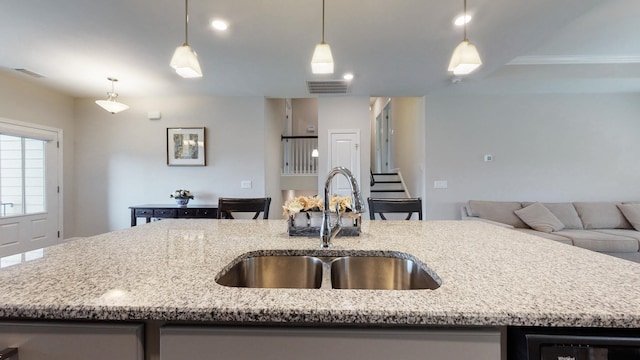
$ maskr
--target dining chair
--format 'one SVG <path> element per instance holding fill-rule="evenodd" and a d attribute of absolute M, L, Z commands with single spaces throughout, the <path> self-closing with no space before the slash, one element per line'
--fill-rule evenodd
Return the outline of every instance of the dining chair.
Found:
<path fill-rule="evenodd" d="M 219 198 L 218 204 L 217 217 L 219 219 L 235 219 L 232 213 L 243 212 L 255 212 L 253 219 L 257 219 L 260 213 L 263 212 L 263 219 L 268 219 L 269 209 L 271 200 L 270 196 L 265 198 Z"/>
<path fill-rule="evenodd" d="M 422 203 L 421 198 L 368 198 L 370 220 L 375 220 L 375 214 L 377 213 L 381 220 L 387 220 L 384 214 L 395 213 L 407 213 L 405 220 L 410 220 L 414 213 L 418 213 L 418 219 L 422 221 Z"/>

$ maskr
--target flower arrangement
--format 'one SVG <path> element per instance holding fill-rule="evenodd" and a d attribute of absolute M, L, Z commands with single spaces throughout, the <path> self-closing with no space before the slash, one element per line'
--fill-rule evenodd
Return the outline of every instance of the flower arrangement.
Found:
<path fill-rule="evenodd" d="M 284 212 L 283 214 L 288 220 L 288 225 L 287 229 L 289 236 L 300 236 L 315 237 L 319 236 L 324 219 L 323 209 L 324 207 L 324 202 L 322 198 L 315 196 L 307 197 L 301 196 L 286 201 L 283 207 Z M 329 217 L 330 224 L 337 224 L 340 218 L 342 218 L 342 227 L 337 236 L 359 236 L 361 227 L 361 214 L 352 211 L 351 196 L 344 196 L 344 197 L 332 195 L 329 199 L 329 206 L 331 210 Z M 336 216 L 335 212 L 336 206 L 340 214 Z"/>
<path fill-rule="evenodd" d="M 179 190 L 175 190 L 171 195 L 170 193 L 170 198 L 181 199 L 194 199 L 194 197 L 189 190 L 177 189 Z"/>
<path fill-rule="evenodd" d="M 318 212 L 323 211 L 324 206 L 324 202 L 322 198 L 315 196 L 308 197 L 300 196 L 287 200 L 283 206 L 283 216 L 287 217 L 291 217 L 301 212 Z M 339 204 L 339 211 L 342 213 L 351 211 L 351 197 L 347 196 L 343 197 L 332 195 L 330 198 L 330 208 L 335 210 L 336 204 Z"/>

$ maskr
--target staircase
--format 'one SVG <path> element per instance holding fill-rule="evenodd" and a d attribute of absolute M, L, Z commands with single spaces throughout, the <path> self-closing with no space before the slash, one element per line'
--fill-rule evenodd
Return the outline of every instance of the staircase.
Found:
<path fill-rule="evenodd" d="M 370 190 L 372 198 L 409 198 L 411 197 L 406 187 L 400 171 L 399 170 L 395 172 L 383 173 L 370 173 Z"/>

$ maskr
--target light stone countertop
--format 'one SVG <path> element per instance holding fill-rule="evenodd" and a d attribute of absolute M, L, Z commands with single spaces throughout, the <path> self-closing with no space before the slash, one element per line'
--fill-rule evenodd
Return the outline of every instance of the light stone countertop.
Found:
<path fill-rule="evenodd" d="M 514 325 L 640 328 L 640 264 L 635 263 L 487 224 L 471 221 L 363 221 L 361 237 L 336 238 L 333 250 L 364 250 L 397 251 L 415 256 L 442 279 L 442 286 L 435 290 L 392 291 L 388 290 L 280 289 L 231 288 L 219 285 L 213 280 L 222 269 L 244 253 L 259 250 L 312 250 L 322 254 L 319 238 L 288 237 L 285 220 L 233 220 L 177 219 L 156 222 L 75 241 L 44 249 L 44 257 L 0 269 L 0 317 L 24 319 L 158 320 L 217 322 L 343 324 L 492 326 Z"/>

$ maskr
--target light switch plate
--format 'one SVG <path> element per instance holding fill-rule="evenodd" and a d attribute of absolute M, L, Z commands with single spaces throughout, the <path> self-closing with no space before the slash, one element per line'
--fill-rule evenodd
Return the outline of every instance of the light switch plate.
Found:
<path fill-rule="evenodd" d="M 246 189 L 251 189 L 252 187 L 252 181 L 248 180 L 244 181 L 241 181 L 241 188 Z"/>
<path fill-rule="evenodd" d="M 485 154 L 484 157 L 484 162 L 489 162 L 493 161 L 493 155 L 489 154 Z"/>
<path fill-rule="evenodd" d="M 434 188 L 437 189 L 444 189 L 448 188 L 448 182 L 445 180 L 438 180 L 434 181 Z"/>

